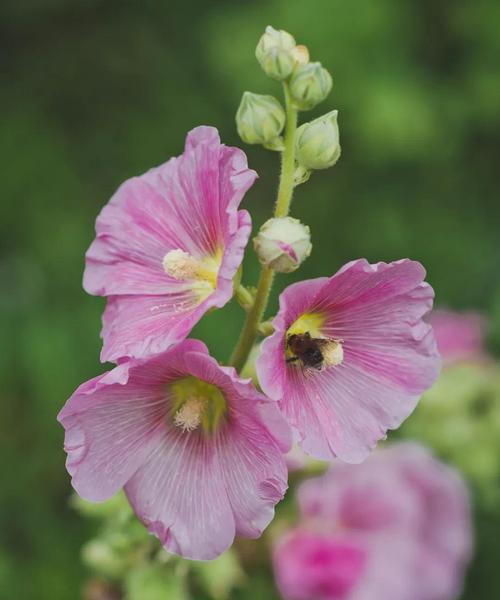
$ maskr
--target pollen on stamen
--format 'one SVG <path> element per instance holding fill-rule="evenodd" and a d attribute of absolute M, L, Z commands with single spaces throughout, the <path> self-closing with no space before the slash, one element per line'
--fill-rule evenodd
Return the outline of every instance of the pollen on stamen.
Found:
<path fill-rule="evenodd" d="M 326 367 L 332 366 L 336 366 L 340 365 L 343 361 L 344 356 L 343 347 L 339 340 L 330 340 L 328 344 L 327 344 L 322 348 L 323 360 Z"/>
<path fill-rule="evenodd" d="M 206 398 L 202 397 L 194 396 L 187 399 L 180 409 L 174 414 L 174 424 L 179 427 L 184 431 L 191 432 L 198 428 L 201 423 L 203 415 L 207 407 L 208 402 Z"/>
<path fill-rule="evenodd" d="M 179 280 L 184 279 L 195 279 L 198 275 L 200 266 L 199 261 L 190 254 L 180 249 L 175 249 L 168 252 L 164 257 L 162 263 L 165 272 L 172 277 Z"/>

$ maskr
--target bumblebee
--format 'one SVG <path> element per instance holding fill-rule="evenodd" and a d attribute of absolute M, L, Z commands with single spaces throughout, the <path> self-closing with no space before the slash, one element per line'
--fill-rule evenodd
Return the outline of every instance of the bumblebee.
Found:
<path fill-rule="evenodd" d="M 313 338 L 308 331 L 302 334 L 291 334 L 287 336 L 286 343 L 286 348 L 293 356 L 286 359 L 286 363 L 293 363 L 299 361 L 306 370 L 314 370 L 321 371 L 330 366 L 335 366 L 339 364 L 343 361 L 343 349 L 340 341 L 332 338 Z"/>

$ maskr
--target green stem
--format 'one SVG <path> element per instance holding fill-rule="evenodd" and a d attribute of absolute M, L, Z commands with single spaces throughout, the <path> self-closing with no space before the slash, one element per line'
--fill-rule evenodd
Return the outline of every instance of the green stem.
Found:
<path fill-rule="evenodd" d="M 285 96 L 287 120 L 282 158 L 282 165 L 278 192 L 274 215 L 276 217 L 283 217 L 288 215 L 292 198 L 294 186 L 295 154 L 295 135 L 297 127 L 297 111 L 292 104 L 287 84 L 284 84 L 284 92 Z"/>
<path fill-rule="evenodd" d="M 248 313 L 238 341 L 231 358 L 230 363 L 237 371 L 241 371 L 245 364 L 259 332 L 259 325 L 263 318 L 268 302 L 274 279 L 274 271 L 262 266 L 254 302 L 252 307 Z M 280 179 L 274 215 L 276 217 L 283 217 L 288 215 L 292 198 L 294 185 L 295 151 L 295 134 L 297 126 L 297 111 L 292 105 L 287 85 L 285 82 L 284 89 L 287 119 L 282 157 Z"/>

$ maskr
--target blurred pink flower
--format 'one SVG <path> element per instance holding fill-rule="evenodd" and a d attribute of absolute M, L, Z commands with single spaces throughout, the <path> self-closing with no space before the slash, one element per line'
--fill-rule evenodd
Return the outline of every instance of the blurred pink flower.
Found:
<path fill-rule="evenodd" d="M 471 312 L 461 313 L 444 310 L 433 310 L 428 319 L 434 330 L 439 351 L 445 363 L 449 363 L 462 360 L 468 360 L 481 359 L 485 357 L 484 346 L 484 318 L 477 313 Z"/>
<path fill-rule="evenodd" d="M 347 598 L 364 573 L 367 557 L 365 550 L 347 539 L 328 537 L 318 533 L 297 529 L 285 535 L 276 547 L 274 553 L 274 567 L 277 584 L 284 598 L 288 600 L 334 600 Z"/>
<path fill-rule="evenodd" d="M 75 489 L 83 498 L 93 502 L 105 501 L 123 487 L 137 515 L 169 551 L 194 559 L 212 559 L 230 546 L 236 533 L 248 537 L 258 537 L 273 517 L 275 504 L 282 498 L 287 486 L 287 471 L 283 455 L 291 447 L 290 431 L 273 402 L 255 390 L 250 381 L 240 379 L 233 368 L 220 367 L 200 341 L 188 339 L 169 351 L 149 359 L 126 361 L 111 371 L 89 381 L 78 388 L 60 412 L 58 419 L 65 429 L 65 449 L 68 455 L 66 464 Z"/>
<path fill-rule="evenodd" d="M 303 281 L 290 286 L 280 295 L 280 309 L 273 323 L 275 332 L 262 343 L 262 350 L 255 366 L 263 392 L 278 402 L 283 413 L 295 431 L 302 449 L 313 456 L 322 459 L 341 458 L 348 462 L 361 462 L 389 429 L 397 428 L 413 410 L 422 392 L 432 385 L 439 371 L 440 361 L 431 327 L 421 319 L 431 309 L 434 295 L 432 288 L 424 281 L 425 271 L 419 263 L 408 260 L 370 265 L 366 260 L 356 260 L 346 265 L 331 277 Z M 323 351 L 324 360 L 321 369 L 307 368 L 290 353 L 287 342 L 292 335 L 309 336 L 314 339 L 331 340 Z"/>
<path fill-rule="evenodd" d="M 317 529 L 302 526 L 284 535 L 275 546 L 273 553 L 273 566 L 277 586 L 285 600 L 408 600 L 422 599 L 409 589 L 415 557 L 414 549 L 400 533 L 382 533 L 376 537 L 364 535 L 355 531 L 340 531 L 328 533 L 328 527 L 321 531 L 318 523 Z"/>
<path fill-rule="evenodd" d="M 274 567 L 278 586 L 286 600 L 338 600 L 453 600 L 461 590 L 464 571 L 471 554 L 472 541 L 471 520 L 468 492 L 457 472 L 433 458 L 427 450 L 414 444 L 401 443 L 373 453 L 362 465 L 336 465 L 323 476 L 305 481 L 299 489 L 299 503 L 302 520 L 299 529 L 280 540 L 274 550 Z M 343 560 L 341 548 L 349 547 L 350 556 L 356 556 L 357 569 L 347 567 L 349 586 L 337 595 L 319 591 L 337 589 L 338 573 Z"/>
<path fill-rule="evenodd" d="M 173 344 L 184 339 L 207 310 L 225 305 L 233 294 L 233 278 L 241 263 L 251 228 L 251 220 L 247 211 L 239 211 L 238 207 L 245 193 L 255 180 L 257 174 L 248 168 L 245 154 L 241 150 L 221 145 L 217 129 L 199 126 L 188 134 L 184 154 L 123 183 L 98 216 L 96 223 L 96 238 L 87 252 L 84 286 L 88 293 L 109 297 L 103 320 L 103 349 L 101 355 L 103 361 L 116 361 L 124 357 L 143 357 L 164 351 Z"/>

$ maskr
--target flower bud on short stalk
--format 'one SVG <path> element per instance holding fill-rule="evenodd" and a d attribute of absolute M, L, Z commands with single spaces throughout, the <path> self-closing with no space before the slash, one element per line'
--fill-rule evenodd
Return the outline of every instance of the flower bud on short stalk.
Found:
<path fill-rule="evenodd" d="M 337 121 L 338 111 L 334 110 L 308 123 L 305 123 L 299 127 L 296 133 L 296 159 L 300 166 L 307 170 L 319 170 L 328 168 L 334 165 L 338 160 L 340 156 L 341 150 L 339 142 L 339 130 Z"/>
<path fill-rule="evenodd" d="M 92 539 L 84 544 L 82 551 L 82 560 L 88 567 L 99 572 L 99 573 L 108 577 L 114 578 L 122 576 L 127 569 L 127 556 L 122 553 L 116 551 L 116 548 L 106 540 L 100 539 Z"/>
<path fill-rule="evenodd" d="M 278 150 L 282 150 L 282 141 L 280 134 L 283 129 L 285 122 L 285 112 L 278 100 L 272 96 L 256 94 L 249 92 L 244 92 L 236 116 L 236 122 L 238 133 L 243 141 L 249 144 L 262 144 L 269 149 Z"/>
<path fill-rule="evenodd" d="M 300 64 L 296 67 L 291 77 L 289 85 L 290 93 L 294 103 L 299 110 L 310 110 L 325 99 L 331 90 L 332 84 L 332 78 L 326 69 L 318 62 L 311 62 L 313 63 Z"/>
<path fill-rule="evenodd" d="M 290 34 L 282 30 L 277 30 L 269 25 L 260 39 L 256 49 L 256 57 L 265 73 L 270 77 L 279 81 L 283 81 L 291 75 L 295 61 L 291 51 L 295 48 L 295 40 Z"/>
<path fill-rule="evenodd" d="M 269 219 L 261 228 L 258 234 L 254 239 L 254 246 L 261 264 L 278 272 L 288 273 L 297 269 L 300 265 L 310 254 L 312 247 L 309 227 L 302 224 L 299 220 L 289 217 Z"/>

